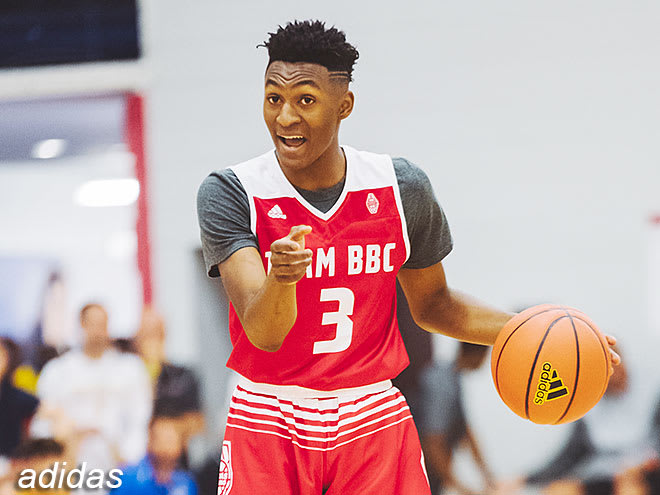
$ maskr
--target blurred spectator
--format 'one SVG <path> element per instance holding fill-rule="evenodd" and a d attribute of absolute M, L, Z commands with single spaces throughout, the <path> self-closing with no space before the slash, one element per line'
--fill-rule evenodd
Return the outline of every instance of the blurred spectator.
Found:
<path fill-rule="evenodd" d="M 146 446 L 147 428 L 152 406 L 152 393 L 147 372 L 142 362 L 135 356 L 120 353 L 111 348 L 108 332 L 108 315 L 100 304 L 88 304 L 80 312 L 80 323 L 83 330 L 83 346 L 81 350 L 72 350 L 48 362 L 41 373 L 38 384 L 38 394 L 47 410 L 58 412 L 60 417 L 67 418 L 73 430 L 65 440 L 77 444 L 77 460 L 88 462 L 94 468 L 109 469 L 123 462 L 135 462 L 145 454 Z M 53 434 L 57 424 L 44 425 Z"/>
<path fill-rule="evenodd" d="M 654 451 L 657 455 L 657 457 L 650 461 L 648 461 L 642 465 L 645 480 L 649 489 L 649 495 L 660 495 L 660 396 L 656 401 L 653 411 L 653 415 L 651 427 L 651 441 Z"/>
<path fill-rule="evenodd" d="M 63 495 L 69 493 L 68 489 L 48 488 L 39 489 L 38 487 L 30 488 L 21 488 L 17 486 L 17 481 L 25 469 L 34 470 L 37 474 L 36 479 L 44 469 L 50 469 L 57 464 L 59 468 L 67 461 L 64 446 L 52 438 L 41 438 L 39 439 L 28 439 L 17 448 L 12 457 L 11 464 L 11 475 L 6 479 L 10 482 L 0 489 L 0 495 L 11 494 L 36 494 Z M 46 476 L 42 479 L 46 482 L 50 481 L 50 477 Z"/>
<path fill-rule="evenodd" d="M 184 448 L 184 437 L 181 430 L 181 418 L 164 411 L 162 415 L 155 415 L 150 422 L 147 454 L 138 464 L 123 468 L 122 485 L 110 492 L 115 495 L 129 494 L 154 495 L 197 495 L 196 485 L 192 477 L 186 472 L 177 469 Z"/>
<path fill-rule="evenodd" d="M 217 495 L 218 489 L 219 474 L 222 442 L 216 442 L 217 450 L 208 453 L 205 460 L 198 466 L 194 473 L 198 489 L 199 495 Z M 234 390 L 239 382 L 239 375 L 230 370 L 229 376 L 226 385 L 223 405 L 219 407 L 217 413 L 219 417 L 217 434 L 213 436 L 216 438 L 222 438 L 226 424 L 226 420 Z"/>
<path fill-rule="evenodd" d="M 143 312 L 141 323 L 135 338 L 135 349 L 146 365 L 152 380 L 155 401 L 154 406 L 155 415 L 162 408 L 172 411 L 182 418 L 184 445 L 187 445 L 189 438 L 203 430 L 204 426 L 204 419 L 201 410 L 198 381 L 193 371 L 189 368 L 168 363 L 165 356 L 165 344 L 166 336 L 164 318 L 152 308 L 146 307 Z"/>
<path fill-rule="evenodd" d="M 14 341 L 3 336 L 0 340 L 0 457 L 8 457 L 26 436 L 28 423 L 37 410 L 39 403 L 38 399 L 24 391 L 20 390 L 12 383 L 13 375 L 21 360 L 19 347 Z"/>
<path fill-rule="evenodd" d="M 69 303 L 68 290 L 63 275 L 58 271 L 53 271 L 49 278 L 44 296 L 41 322 L 42 338 L 44 345 L 61 351 L 70 346 L 75 342 L 75 323 L 72 313 L 68 311 Z"/>
<path fill-rule="evenodd" d="M 221 453 L 219 451 L 216 455 L 208 457 L 201 467 L 195 473 L 195 478 L 197 485 L 199 495 L 217 495 L 220 464 Z"/>
<path fill-rule="evenodd" d="M 603 398 L 586 416 L 574 423 L 567 443 L 544 467 L 526 478 L 525 483 L 544 485 L 544 493 L 559 493 L 558 489 L 567 490 L 583 495 L 635 494 L 647 495 L 651 493 L 646 477 L 653 477 L 657 464 L 657 455 L 653 449 L 653 437 L 648 413 L 649 409 L 648 384 L 638 378 L 631 377 L 629 368 L 622 362 L 614 371 Z"/>
<path fill-rule="evenodd" d="M 433 362 L 433 346 L 432 335 L 417 325 L 412 316 L 404 292 L 397 281 L 397 321 L 410 362 L 409 366 L 395 378 L 392 382 L 405 396 L 416 424 L 420 423 L 420 376 L 423 370 Z"/>
<path fill-rule="evenodd" d="M 120 352 L 125 353 L 129 353 L 136 354 L 134 339 L 122 337 L 123 338 L 117 338 L 113 340 L 111 345 Z"/>
<path fill-rule="evenodd" d="M 40 344 L 36 350 L 34 367 L 26 363 L 19 365 L 14 374 L 14 385 L 19 388 L 31 394 L 36 394 L 37 388 L 38 377 L 45 364 L 59 355 L 56 348 L 47 344 Z"/>
<path fill-rule="evenodd" d="M 453 452 L 463 443 L 468 447 L 488 489 L 494 488 L 494 479 L 485 461 L 475 435 L 467 423 L 464 408 L 461 383 L 461 372 L 479 369 L 487 354 L 489 347 L 461 342 L 457 356 L 453 363 L 438 362 L 427 368 L 421 375 L 422 399 L 422 412 L 419 424 L 420 436 L 425 457 L 429 479 L 433 494 L 437 495 L 448 489 L 452 489 L 462 494 L 472 494 L 483 493 L 488 490 L 475 491 L 466 485 L 455 475 L 452 463 Z"/>
<path fill-rule="evenodd" d="M 466 424 L 461 394 L 460 371 L 476 369 L 482 364 L 487 352 L 487 347 L 461 343 L 459 354 L 455 364 L 433 363 L 433 340 L 431 335 L 419 327 L 412 317 L 403 291 L 397 282 L 397 318 L 401 334 L 410 359 L 410 364 L 393 382 L 403 393 L 409 405 L 419 431 L 433 493 L 438 495 L 445 487 L 452 487 L 463 493 L 473 493 L 456 479 L 451 466 L 452 452 L 457 445 L 463 441 L 467 443 L 488 485 L 492 487 L 492 476 L 484 461 L 475 437 Z"/>

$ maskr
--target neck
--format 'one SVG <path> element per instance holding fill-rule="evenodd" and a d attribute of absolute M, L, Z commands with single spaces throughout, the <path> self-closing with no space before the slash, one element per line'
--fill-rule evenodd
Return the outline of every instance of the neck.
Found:
<path fill-rule="evenodd" d="M 281 167 L 283 172 L 286 177 L 293 185 L 302 189 L 311 190 L 317 190 L 331 187 L 341 181 L 346 172 L 346 160 L 345 155 L 338 143 L 338 138 L 336 137 L 326 151 L 313 162 L 309 165 L 301 169 L 294 169 Z"/>
<path fill-rule="evenodd" d="M 106 346 L 90 345 L 86 345 L 82 348 L 85 355 L 93 359 L 101 358 L 104 353 L 106 349 Z"/>

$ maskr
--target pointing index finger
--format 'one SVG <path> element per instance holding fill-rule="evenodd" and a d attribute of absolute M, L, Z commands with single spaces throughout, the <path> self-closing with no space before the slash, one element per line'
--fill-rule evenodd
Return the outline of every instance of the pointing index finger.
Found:
<path fill-rule="evenodd" d="M 300 242 L 304 240 L 304 236 L 312 232 L 311 226 L 303 225 L 298 225 L 292 227 L 287 237 L 292 240 L 296 242 Z"/>

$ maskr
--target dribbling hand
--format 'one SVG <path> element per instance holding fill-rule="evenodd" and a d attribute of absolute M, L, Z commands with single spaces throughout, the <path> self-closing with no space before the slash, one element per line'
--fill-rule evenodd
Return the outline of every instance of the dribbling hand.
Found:
<path fill-rule="evenodd" d="M 288 235 L 273 242 L 270 247 L 271 255 L 270 261 L 271 265 L 269 276 L 274 278 L 277 282 L 286 285 L 291 285 L 295 284 L 305 275 L 307 267 L 311 264 L 312 258 L 312 251 L 305 248 L 304 236 L 310 233 L 312 230 L 311 226 L 301 225 L 292 227 Z"/>
<path fill-rule="evenodd" d="M 614 372 L 614 366 L 618 366 L 621 362 L 621 359 L 618 353 L 613 348 L 617 342 L 616 338 L 610 335 L 605 335 L 605 337 L 609 346 L 609 350 L 612 364 L 610 367 L 609 375 L 611 376 Z"/>

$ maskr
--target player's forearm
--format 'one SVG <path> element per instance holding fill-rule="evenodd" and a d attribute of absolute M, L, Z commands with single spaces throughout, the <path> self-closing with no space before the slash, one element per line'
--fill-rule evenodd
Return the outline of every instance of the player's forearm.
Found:
<path fill-rule="evenodd" d="M 446 288 L 429 298 L 417 317 L 420 326 L 430 332 L 441 333 L 465 341 L 479 344 L 492 345 L 497 335 L 508 320 L 512 317 L 513 313 L 505 312 L 487 305 L 473 297 L 452 289 Z"/>
<path fill-rule="evenodd" d="M 270 352 L 278 351 L 296 320 L 297 315 L 296 294 L 296 284 L 288 285 L 277 282 L 274 277 L 268 276 L 260 290 L 256 292 L 247 305 L 241 319 L 242 325 L 250 342 L 260 349 Z"/>

